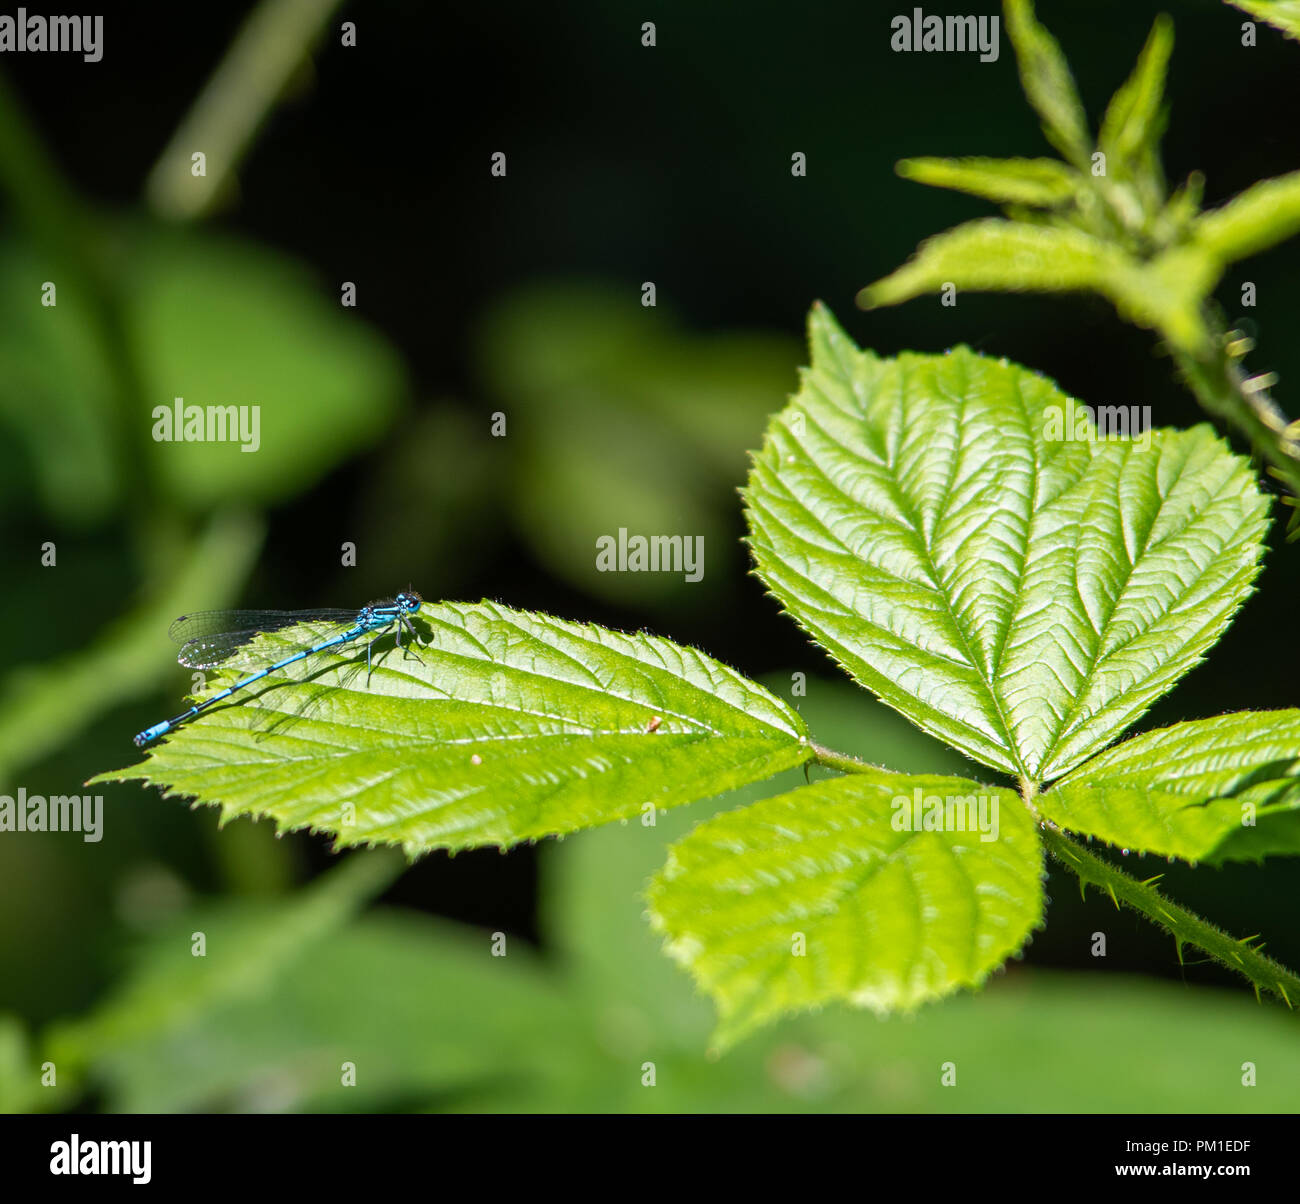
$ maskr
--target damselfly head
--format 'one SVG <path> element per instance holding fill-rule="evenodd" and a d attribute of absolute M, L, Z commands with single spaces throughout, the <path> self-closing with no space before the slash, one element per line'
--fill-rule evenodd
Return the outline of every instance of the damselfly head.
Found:
<path fill-rule="evenodd" d="M 412 589 L 408 588 L 397 596 L 396 602 L 400 606 L 413 613 L 419 610 L 422 604 L 422 598 L 420 594 Z"/>

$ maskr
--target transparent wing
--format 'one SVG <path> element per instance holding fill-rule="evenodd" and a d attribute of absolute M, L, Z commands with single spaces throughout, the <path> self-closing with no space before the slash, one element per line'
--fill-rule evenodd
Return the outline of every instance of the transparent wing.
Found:
<path fill-rule="evenodd" d="M 258 635 L 309 622 L 327 622 L 351 626 L 357 619 L 357 611 L 337 609 L 310 609 L 294 611 L 220 610 L 196 612 L 179 617 L 169 628 L 169 636 L 173 641 L 182 645 L 177 658 L 179 663 L 189 668 L 204 669 L 217 666 Z"/>
<path fill-rule="evenodd" d="M 333 651 L 351 659 L 343 659 L 322 667 L 323 671 L 319 678 L 302 679 L 293 684 L 298 697 L 291 705 L 277 700 L 272 708 L 256 708 L 248 719 L 249 727 L 259 733 L 254 738 L 258 743 L 273 733 L 291 731 L 294 725 L 310 713 L 322 698 L 334 691 L 368 686 L 368 667 L 364 648 L 373 633 Z M 398 656 L 393 662 L 400 670 L 403 658 L 399 656 L 390 638 L 375 650 L 373 666 L 376 672 L 382 672 L 393 657 Z M 420 647 L 403 642 L 402 650 L 417 660 L 422 659 Z"/>

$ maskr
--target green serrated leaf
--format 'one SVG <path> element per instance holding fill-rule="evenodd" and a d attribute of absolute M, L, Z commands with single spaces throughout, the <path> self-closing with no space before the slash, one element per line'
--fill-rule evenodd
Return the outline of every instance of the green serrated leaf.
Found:
<path fill-rule="evenodd" d="M 1037 20 L 1031 0 L 1006 0 L 1004 7 L 1006 27 L 1016 53 L 1021 81 L 1027 97 L 1040 116 L 1045 135 L 1066 159 L 1082 170 L 1087 167 L 1091 150 L 1091 141 L 1085 113 L 1067 62 L 1057 41 Z"/>
<path fill-rule="evenodd" d="M 266 679 L 269 685 L 180 727 L 142 764 L 95 780 L 139 779 L 223 808 L 224 816 L 268 815 L 283 829 L 307 828 L 335 833 L 339 844 L 401 843 L 409 853 L 516 843 L 639 815 L 648 804 L 664 809 L 749 784 L 810 760 L 805 724 L 791 707 L 758 685 L 700 652 L 648 634 L 631 635 L 484 603 L 425 605 L 415 622 L 430 636 L 430 646 L 400 655 L 388 640 L 379 647 L 370 686 L 355 653 L 309 657 Z M 283 655 L 308 631 L 299 628 L 251 644 L 244 669 Z"/>
<path fill-rule="evenodd" d="M 1185 794 L 1163 791 L 1151 786 L 1080 782 L 1059 785 L 1039 797 L 1041 814 L 1072 832 L 1096 836 L 1127 851 L 1153 853 L 1194 862 L 1202 859 L 1221 842 L 1227 832 L 1240 822 L 1240 808 L 1233 799 L 1197 800 Z"/>
<path fill-rule="evenodd" d="M 1220 266 L 1254 255 L 1300 232 L 1300 171 L 1256 183 L 1219 208 L 1205 213 L 1193 223 L 1191 232 L 1195 247 L 1212 256 Z"/>
<path fill-rule="evenodd" d="M 1049 208 L 1070 200 L 1079 186 L 1079 177 L 1071 168 L 1054 159 L 1005 159 L 974 157 L 955 159 L 919 157 L 900 161 L 895 168 L 901 177 L 921 183 L 961 191 L 1000 203 Z"/>
<path fill-rule="evenodd" d="M 881 773 L 822 781 L 708 820 L 670 848 L 667 864 L 653 880 L 648 895 L 653 924 L 666 935 L 666 948 L 715 1000 L 721 1019 L 715 1042 L 724 1047 L 781 1014 L 840 1000 L 886 1013 L 909 1009 L 978 982 L 1019 949 L 1042 915 L 1043 853 L 1032 818 L 1016 794 L 963 779 Z M 971 808 L 988 822 L 970 818 L 965 831 L 897 830 L 917 799 Z"/>
<path fill-rule="evenodd" d="M 1295 853 L 1300 835 L 1300 709 L 1265 712 L 1240 712 L 1149 731 L 1104 752 L 1080 766 L 1036 801 L 1041 812 L 1059 825 L 1131 849 L 1179 857 L 1190 861 L 1258 858 L 1273 852 Z"/>
<path fill-rule="evenodd" d="M 811 363 L 791 404 L 773 420 L 744 494 L 758 573 L 792 616 L 860 682 L 925 730 L 986 764 L 1032 781 L 1052 780 L 1113 740 L 1211 648 L 1252 587 L 1267 521 L 1267 505 L 1245 460 L 1230 453 L 1209 428 L 1149 431 L 1141 438 L 1100 439 L 1085 408 L 1027 369 L 958 348 L 944 356 L 907 355 L 888 361 L 857 349 L 822 306 L 810 318 Z"/>
<path fill-rule="evenodd" d="M 1300 41 L 1300 0 L 1227 0 L 1227 2 L 1257 19 L 1263 20 L 1272 25 L 1290 38 Z"/>
<path fill-rule="evenodd" d="M 1098 137 L 1098 148 L 1106 154 L 1111 172 L 1134 174 L 1148 158 L 1154 159 L 1162 128 L 1161 109 L 1168 64 L 1173 45 L 1173 23 L 1167 15 L 1161 14 L 1156 19 L 1131 76 L 1113 97 L 1103 118 Z"/>
<path fill-rule="evenodd" d="M 896 304 L 953 283 L 957 289 L 1055 291 L 1088 290 L 1105 292 L 1109 283 L 1136 267 L 1122 252 L 1103 241 L 1073 228 L 987 218 L 961 224 L 924 241 L 908 264 L 860 291 L 858 303 L 867 308 Z"/>
<path fill-rule="evenodd" d="M 1174 248 L 1147 264 L 1127 254 L 1116 245 L 1073 228 L 991 218 L 965 223 L 924 241 L 912 259 L 890 275 L 861 290 L 857 300 L 865 309 L 894 304 L 952 285 L 961 289 L 1051 292 L 1092 291 L 1108 297 L 1124 317 L 1146 327 L 1157 329 L 1178 347 L 1198 348 L 1207 337 L 1199 306 L 1219 278 L 1219 264 L 1198 245 Z"/>

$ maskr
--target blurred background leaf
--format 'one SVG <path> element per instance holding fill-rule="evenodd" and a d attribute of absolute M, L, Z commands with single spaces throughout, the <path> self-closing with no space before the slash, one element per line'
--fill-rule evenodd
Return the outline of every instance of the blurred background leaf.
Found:
<path fill-rule="evenodd" d="M 164 495 L 156 501 L 193 510 L 229 502 L 258 506 L 296 496 L 335 464 L 373 442 L 390 422 L 406 388 L 401 360 L 385 341 L 320 291 L 300 265 L 270 250 L 233 240 L 138 226 L 123 235 L 125 317 L 145 390 L 131 421 L 152 429 L 154 407 L 172 408 L 177 396 L 190 406 L 259 406 L 261 447 L 251 455 L 234 442 L 150 442 Z M 0 409 L 27 455 L 42 501 L 63 524 L 102 519 L 134 465 L 110 462 L 110 369 L 88 331 L 85 303 L 76 288 L 61 283 L 54 307 L 39 306 L 40 284 L 60 277 L 28 244 L 0 245 L 0 273 L 11 283 L 0 295 L 0 355 L 14 370 L 0 378 Z"/>
<path fill-rule="evenodd" d="M 125 466 L 114 461 L 108 430 L 111 406 L 109 373 L 92 330 L 87 298 L 72 282 L 58 280 L 57 307 L 46 308 L 39 303 L 44 282 L 60 275 L 28 242 L 10 238 L 0 243 L 0 335 L 0 354 L 6 369 L 0 376 L 0 421 L 6 429 L 0 447 L 5 469 L 0 475 L 0 488 L 5 490 L 6 509 L 18 506 L 20 497 L 34 498 L 59 526 L 85 526 L 102 519 L 117 501 Z"/>
<path fill-rule="evenodd" d="M 490 397 L 500 400 L 517 451 L 506 486 L 518 528 L 547 566 L 580 589 L 612 602 L 634 601 L 654 609 L 670 608 L 699 583 L 686 582 L 681 573 L 593 573 L 598 538 L 626 529 L 629 535 L 678 534 L 704 538 L 705 564 L 714 565 L 728 535 L 735 495 L 727 487 L 743 476 L 748 442 L 793 385 L 798 343 L 787 337 L 750 332 L 702 335 L 686 332 L 664 307 L 643 308 L 639 290 L 592 283 L 539 284 L 506 296 L 484 317 L 476 351 L 479 370 Z"/>
<path fill-rule="evenodd" d="M 312 282 L 302 266 L 267 248 L 244 245 L 232 239 L 152 232 L 131 245 L 128 316 L 149 402 L 169 407 L 178 395 L 190 405 L 260 405 L 262 447 L 254 454 L 243 453 L 238 444 L 198 443 L 158 444 L 160 481 L 170 497 L 191 509 L 235 501 L 248 505 L 267 505 L 298 495 L 344 458 L 363 452 L 388 426 L 407 388 L 401 359 L 389 343 L 339 303 L 338 285 L 328 292 Z"/>
<path fill-rule="evenodd" d="M 28 1036 L 22 1023 L 17 1017 L 7 1014 L 0 1014 L 0 1114 L 22 1113 L 36 1111 L 40 1104 L 40 1090 L 38 1073 L 31 1059 Z"/>

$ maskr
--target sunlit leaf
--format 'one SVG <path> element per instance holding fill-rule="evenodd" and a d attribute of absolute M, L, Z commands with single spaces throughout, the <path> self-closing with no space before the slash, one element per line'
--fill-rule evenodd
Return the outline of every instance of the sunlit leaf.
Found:
<path fill-rule="evenodd" d="M 960 159 L 927 158 L 921 157 L 900 161 L 895 168 L 901 177 L 920 183 L 962 191 L 1000 203 L 1012 203 L 1040 207 L 1052 207 L 1070 199 L 1079 187 L 1079 176 L 1060 161 L 1049 159 L 1004 159 L 972 157 Z"/>
<path fill-rule="evenodd" d="M 1199 217 L 1193 225 L 1192 233 L 1196 246 L 1213 255 L 1221 265 L 1251 256 L 1293 236 L 1300 231 L 1300 171 L 1258 182 L 1222 206 Z"/>
<path fill-rule="evenodd" d="M 1068 65 L 1058 43 L 1037 20 L 1031 0 L 1006 0 L 1004 7 L 1006 28 L 1015 48 L 1021 80 L 1027 97 L 1041 118 L 1045 135 L 1070 162 L 1081 169 L 1086 168 L 1091 150 L 1091 139 L 1084 110 Z"/>
<path fill-rule="evenodd" d="M 1163 14 L 1157 17 L 1132 75 L 1115 94 L 1106 111 L 1099 131 L 1098 148 L 1107 155 L 1111 170 L 1119 170 L 1128 174 L 1154 158 L 1162 129 L 1162 104 L 1167 68 L 1173 45 L 1173 23 Z"/>
<path fill-rule="evenodd" d="M 642 885 L 664 862 L 668 844 L 683 837 L 702 819 L 805 784 L 801 771 L 793 769 L 769 781 L 690 808 L 660 816 L 653 826 L 640 822 L 607 826 L 557 847 L 543 863 L 544 920 L 575 979 L 589 994 L 603 1040 L 629 1059 L 669 1044 L 698 1055 L 713 1025 L 713 1012 L 704 999 L 691 996 L 690 982 L 659 952 L 660 941 L 646 925 Z M 821 741 L 841 750 L 869 755 L 885 750 L 891 769 L 927 771 L 946 775 L 960 773 L 964 762 L 956 753 L 923 734 L 842 676 L 810 679 L 799 711 Z M 774 675 L 763 682 L 776 693 L 789 689 L 790 675 Z"/>
<path fill-rule="evenodd" d="M 1177 247 L 1148 263 L 1137 260 L 1116 245 L 1073 228 L 991 218 L 965 223 L 924 241 L 913 258 L 890 275 L 860 291 L 858 300 L 866 309 L 893 304 L 954 285 L 956 289 L 1052 292 L 1093 291 L 1109 298 L 1124 317 L 1159 331 L 1176 344 L 1194 349 L 1207 337 L 1200 307 L 1220 275 L 1216 261 L 1197 246 Z"/>
<path fill-rule="evenodd" d="M 1052 780 L 1113 740 L 1205 655 L 1247 595 L 1257 570 L 1268 507 L 1245 460 L 1232 455 L 1207 427 L 1101 439 L 1087 411 L 1044 379 L 1018 366 L 957 348 L 945 356 L 904 355 L 889 361 L 857 349 L 823 307 L 810 318 L 812 362 L 792 403 L 773 420 L 744 494 L 758 572 L 791 615 L 857 679 L 919 726 L 988 765 L 1034 781 Z"/>
<path fill-rule="evenodd" d="M 1297 853 L 1300 840 L 1300 710 L 1240 712 L 1149 731 L 1119 744 L 1080 766 L 1036 800 L 1041 812 L 1060 826 L 1128 848 L 1193 860 L 1258 858 L 1272 852 Z"/>
<path fill-rule="evenodd" d="M 668 950 L 715 1000 L 721 1016 L 717 1042 L 724 1046 L 783 1013 L 843 1000 L 884 1013 L 909 1009 L 980 981 L 1020 947 L 1042 916 L 1043 854 L 1033 820 L 1017 794 L 962 779 L 880 773 L 855 775 L 817 783 L 708 820 L 670 848 L 668 862 L 652 883 L 649 899 L 653 922 L 666 936 Z M 898 815 L 909 815 L 915 799 L 945 807 L 958 799 L 994 819 L 984 830 L 899 830 Z"/>
<path fill-rule="evenodd" d="M 400 843 L 412 854 L 438 848 L 508 845 L 672 807 L 766 778 L 811 758 L 805 727 L 797 712 L 761 687 L 696 650 L 645 634 L 630 635 L 487 603 L 425 605 L 415 624 L 426 631 L 430 645 L 398 653 L 388 637 L 375 649 L 375 668 L 368 684 L 362 648 L 300 660 L 230 705 L 215 708 L 175 731 L 142 764 L 97 780 L 139 779 L 223 808 L 223 815 L 269 815 L 284 829 L 328 830 L 341 844 Z M 270 663 L 323 630 L 300 628 L 258 638 L 232 672 Z"/>

